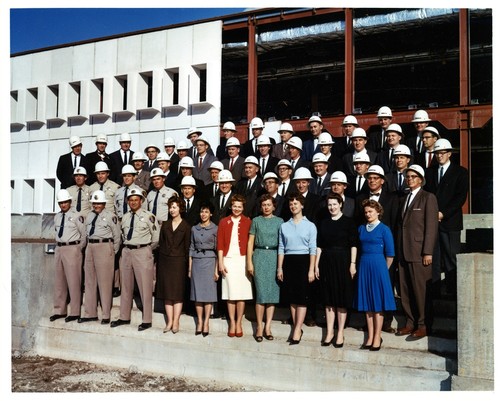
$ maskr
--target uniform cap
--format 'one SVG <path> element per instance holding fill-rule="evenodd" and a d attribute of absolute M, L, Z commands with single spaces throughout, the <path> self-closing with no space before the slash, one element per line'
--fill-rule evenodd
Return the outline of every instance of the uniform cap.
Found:
<path fill-rule="evenodd" d="M 150 173 L 150 179 L 157 176 L 164 177 L 165 177 L 165 175 L 162 169 L 157 167 L 155 168 L 153 168 Z"/>
<path fill-rule="evenodd" d="M 133 196 L 140 196 L 142 200 L 143 199 L 145 198 L 144 195 L 144 194 L 140 188 L 133 188 L 128 192 L 127 199 Z"/>

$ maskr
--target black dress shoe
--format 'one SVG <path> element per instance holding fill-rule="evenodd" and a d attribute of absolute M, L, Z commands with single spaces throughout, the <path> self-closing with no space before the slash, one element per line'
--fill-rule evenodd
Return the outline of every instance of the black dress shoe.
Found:
<path fill-rule="evenodd" d="M 78 319 L 78 323 L 82 323 L 94 321 L 98 321 L 98 318 L 96 317 L 83 317 Z"/>
<path fill-rule="evenodd" d="M 372 348 L 372 344 L 364 344 L 362 345 L 361 345 L 360 349 L 363 350 L 370 350 Z"/>
<path fill-rule="evenodd" d="M 110 324 L 111 327 L 117 327 L 122 325 L 126 325 L 130 324 L 130 320 L 126 320 L 118 319 L 119 320 L 112 321 Z"/>
<path fill-rule="evenodd" d="M 381 348 L 382 342 L 383 344 L 383 339 L 381 339 L 380 345 L 377 347 L 372 346 L 369 350 L 372 351 L 379 351 Z"/>
<path fill-rule="evenodd" d="M 112 296 L 115 297 L 119 297 L 121 294 L 121 292 L 119 288 L 114 288 L 113 291 Z"/>
<path fill-rule="evenodd" d="M 339 343 L 334 342 L 333 345 L 335 348 L 342 348 L 344 344 L 344 339 L 343 337 L 343 342 L 339 344 Z"/>
<path fill-rule="evenodd" d="M 102 319 L 101 321 L 101 325 L 109 324 L 110 323 L 110 319 Z"/>
<path fill-rule="evenodd" d="M 202 331 L 195 331 L 195 335 L 197 336 L 202 334 Z"/>
<path fill-rule="evenodd" d="M 333 338 L 329 341 L 323 341 L 321 342 L 321 346 L 325 346 L 323 347 L 330 346 L 332 344 Z"/>
<path fill-rule="evenodd" d="M 65 318 L 65 322 L 69 322 L 74 321 L 80 319 L 80 316 L 75 315 L 73 316 L 68 316 Z"/>
<path fill-rule="evenodd" d="M 203 337 L 205 337 L 209 335 L 209 334 L 208 330 L 207 332 L 202 332 Z"/>
<path fill-rule="evenodd" d="M 303 333 L 303 330 L 301 330 L 301 335 L 299 339 L 298 340 L 294 340 L 292 336 L 291 340 L 290 338 L 289 345 L 298 345 L 301 341 Z"/>
<path fill-rule="evenodd" d="M 64 318 L 68 315 L 64 314 L 55 314 L 51 316 L 50 317 L 49 319 L 51 322 L 61 318 Z"/>
<path fill-rule="evenodd" d="M 143 331 L 152 327 L 152 323 L 141 323 L 138 327 L 138 331 Z"/>

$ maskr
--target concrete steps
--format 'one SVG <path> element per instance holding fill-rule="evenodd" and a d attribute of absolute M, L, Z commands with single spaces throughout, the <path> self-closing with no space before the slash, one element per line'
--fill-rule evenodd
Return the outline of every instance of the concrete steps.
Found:
<path fill-rule="evenodd" d="M 305 327 L 300 345 L 290 346 L 286 341 L 290 333 L 290 326 L 279 321 L 286 316 L 286 309 L 278 309 L 271 329 L 276 340 L 257 343 L 253 337 L 255 323 L 251 321 L 252 313 L 250 306 L 243 326 L 244 334 L 242 338 L 227 338 L 227 321 L 219 319 L 211 319 L 209 337 L 194 336 L 195 322 L 193 317 L 184 314 L 181 319 L 180 330 L 177 334 L 162 332 L 165 322 L 162 314 L 153 313 L 153 328 L 138 333 L 137 327 L 141 322 L 141 312 L 135 308 L 132 314 L 132 324 L 115 328 L 95 322 L 81 324 L 59 320 L 50 323 L 47 316 L 40 319 L 35 348 L 36 353 L 46 356 L 77 360 L 126 368 L 135 365 L 139 371 L 165 374 L 221 383 L 239 384 L 251 389 L 295 391 L 374 390 L 402 391 L 407 390 L 430 391 L 449 390 L 451 386 L 451 375 L 456 373 L 456 340 L 431 336 L 417 341 L 406 341 L 406 338 L 383 333 L 383 347 L 378 353 L 359 349 L 364 339 L 364 333 L 353 328 L 346 328 L 343 348 L 321 347 L 320 342 L 324 335 L 324 329 L 320 327 Z M 114 306 L 111 319 L 116 319 L 119 313 L 118 307 Z M 358 323 L 361 316 L 357 314 L 351 316 L 351 323 Z M 119 304 L 119 298 L 115 298 L 115 304 Z"/>

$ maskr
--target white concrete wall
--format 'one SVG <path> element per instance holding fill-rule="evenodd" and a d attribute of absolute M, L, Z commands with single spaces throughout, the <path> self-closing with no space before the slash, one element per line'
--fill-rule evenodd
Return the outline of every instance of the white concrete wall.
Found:
<path fill-rule="evenodd" d="M 13 187 L 11 196 L 13 213 L 44 213 L 53 211 L 52 204 L 60 184 L 55 177 L 57 162 L 60 155 L 69 152 L 68 138 L 73 135 L 81 136 L 84 154 L 95 151 L 94 138 L 98 133 L 108 134 L 108 154 L 118 149 L 118 136 L 126 131 L 132 135 L 132 150 L 142 150 L 152 142 L 162 149 L 164 137 L 171 136 L 177 141 L 184 140 L 190 127 L 199 127 L 215 148 L 219 144 L 221 91 L 222 24 L 220 20 L 206 23 L 176 28 L 19 56 L 11 58 L 11 161 Z M 177 105 L 172 105 L 172 95 L 164 92 L 171 87 L 166 69 L 179 72 L 179 100 Z M 207 90 L 205 103 L 199 101 L 199 80 L 197 72 L 200 68 L 207 70 Z M 147 86 L 143 77 L 153 76 L 152 106 L 147 108 Z M 123 92 L 117 78 L 127 80 L 127 108 L 123 110 Z M 102 113 L 99 109 L 99 94 L 93 80 L 103 83 Z M 80 88 L 80 112 L 77 116 L 77 93 L 74 88 L 75 82 Z M 76 119 L 84 122 L 76 125 Z"/>

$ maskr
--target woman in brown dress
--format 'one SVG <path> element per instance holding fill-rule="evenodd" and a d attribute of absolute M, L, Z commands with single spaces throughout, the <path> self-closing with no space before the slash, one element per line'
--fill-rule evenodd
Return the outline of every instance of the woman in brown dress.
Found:
<path fill-rule="evenodd" d="M 185 209 L 185 205 L 182 199 L 175 195 L 169 199 L 168 204 L 170 217 L 167 221 L 163 222 L 160 230 L 159 251 L 159 257 L 157 269 L 157 278 L 155 292 L 156 298 L 164 300 L 166 313 L 166 325 L 163 331 L 165 333 L 171 330 L 175 335 L 179 330 L 179 322 L 182 310 L 183 302 L 185 295 L 186 282 L 188 275 L 188 260 L 190 243 L 191 227 L 181 216 Z"/>

